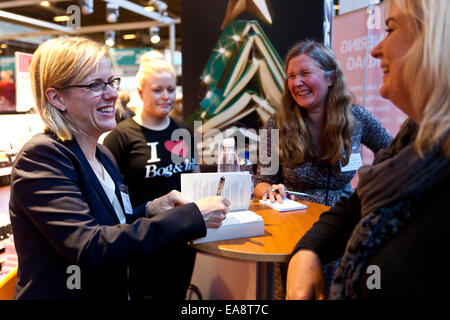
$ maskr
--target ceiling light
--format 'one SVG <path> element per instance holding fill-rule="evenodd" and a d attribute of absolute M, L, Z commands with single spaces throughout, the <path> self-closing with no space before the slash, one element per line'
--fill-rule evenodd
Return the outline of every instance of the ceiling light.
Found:
<path fill-rule="evenodd" d="M 150 32 L 151 42 L 154 43 L 159 43 L 160 41 L 159 31 L 159 27 L 154 26 L 156 27 L 150 27 Z"/>
<path fill-rule="evenodd" d="M 107 22 L 112 23 L 116 23 L 119 15 L 119 5 L 115 3 L 108 2 L 106 6 L 106 18 Z"/>
<path fill-rule="evenodd" d="M 158 11 L 161 16 L 167 16 L 167 12 L 168 6 L 165 2 L 158 0 L 149 0 L 147 6 L 143 7 L 148 11 Z"/>
<path fill-rule="evenodd" d="M 48 1 L 42 1 L 41 0 L 40 5 L 44 7 L 49 7 L 50 6 L 50 2 Z"/>
<path fill-rule="evenodd" d="M 81 8 L 81 10 L 84 15 L 88 15 L 93 13 L 94 11 L 94 0 L 78 0 L 79 5 Z"/>
<path fill-rule="evenodd" d="M 158 0 L 152 0 L 151 2 L 150 0 L 150 5 L 157 7 L 159 12 L 162 12 L 167 10 L 168 6 L 165 2 Z"/>
<path fill-rule="evenodd" d="M 70 17 L 66 15 L 62 15 L 64 16 L 56 16 L 52 19 L 56 22 L 65 22 L 70 20 Z"/>
<path fill-rule="evenodd" d="M 115 31 L 111 30 L 107 30 L 109 31 L 105 31 L 105 45 L 109 47 L 110 47 L 114 46 L 115 42 Z"/>
<path fill-rule="evenodd" d="M 125 40 L 129 40 L 136 39 L 137 35 L 136 37 L 136 34 L 125 34 L 121 37 Z"/>

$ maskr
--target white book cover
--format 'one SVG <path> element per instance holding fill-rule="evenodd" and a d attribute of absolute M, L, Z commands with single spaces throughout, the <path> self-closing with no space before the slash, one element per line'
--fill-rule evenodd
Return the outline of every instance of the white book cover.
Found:
<path fill-rule="evenodd" d="M 233 211 L 228 213 L 220 228 L 208 228 L 206 236 L 193 241 L 193 244 L 224 240 L 258 236 L 264 235 L 264 221 L 261 216 L 249 210 L 243 210 L 239 211 Z"/>
<path fill-rule="evenodd" d="M 306 209 L 308 207 L 307 206 L 301 203 L 285 198 L 284 198 L 282 202 L 282 203 L 275 202 L 273 203 L 268 199 L 264 201 L 260 199 L 260 203 L 273 209 L 279 212 L 284 212 L 289 211 Z"/>
<path fill-rule="evenodd" d="M 191 201 L 195 201 L 205 197 L 216 195 L 217 190 L 221 176 L 225 177 L 225 181 L 221 195 L 231 201 L 230 210 L 222 224 L 219 228 L 209 228 L 205 237 L 194 240 L 193 244 L 215 241 L 257 236 L 264 235 L 264 221 L 260 215 L 248 210 L 251 199 L 251 174 L 248 172 L 213 172 L 211 173 L 191 173 L 181 174 L 181 192 L 185 198 Z"/>

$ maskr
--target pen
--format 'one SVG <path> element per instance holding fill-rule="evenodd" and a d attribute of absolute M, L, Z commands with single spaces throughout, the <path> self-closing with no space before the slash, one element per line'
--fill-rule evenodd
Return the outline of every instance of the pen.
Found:
<path fill-rule="evenodd" d="M 220 179 L 216 195 L 219 196 L 221 195 L 221 193 L 223 186 L 225 182 L 225 178 L 223 175 Z"/>
<path fill-rule="evenodd" d="M 288 194 L 298 195 L 302 196 L 315 197 L 309 194 L 300 192 L 286 190 L 284 191 Z M 273 188 L 272 191 L 275 192 L 279 192 L 278 189 Z"/>

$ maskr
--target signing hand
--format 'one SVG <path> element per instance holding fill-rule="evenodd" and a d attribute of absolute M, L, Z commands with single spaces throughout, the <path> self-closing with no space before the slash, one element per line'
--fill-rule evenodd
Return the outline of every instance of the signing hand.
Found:
<path fill-rule="evenodd" d="M 264 200 L 269 199 L 272 203 L 276 201 L 280 203 L 284 200 L 282 199 L 287 197 L 286 188 L 283 184 L 272 184 L 267 190 L 264 194 L 262 198 L 262 200 Z M 295 196 L 291 194 L 290 199 L 295 200 Z"/>
<path fill-rule="evenodd" d="M 207 228 L 218 228 L 222 223 L 222 221 L 226 218 L 226 214 L 230 211 L 229 210 L 230 201 L 226 199 L 221 196 L 211 196 L 195 201 L 195 202 L 203 216 L 205 223 Z"/>

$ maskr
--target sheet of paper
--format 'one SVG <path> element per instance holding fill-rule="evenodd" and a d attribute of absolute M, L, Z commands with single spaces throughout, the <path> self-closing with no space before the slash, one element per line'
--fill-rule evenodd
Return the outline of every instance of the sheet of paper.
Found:
<path fill-rule="evenodd" d="M 346 166 L 342 167 L 341 168 L 341 172 L 354 171 L 358 170 L 362 165 L 362 161 L 361 154 L 359 153 L 352 153 L 350 156 L 349 162 Z"/>

